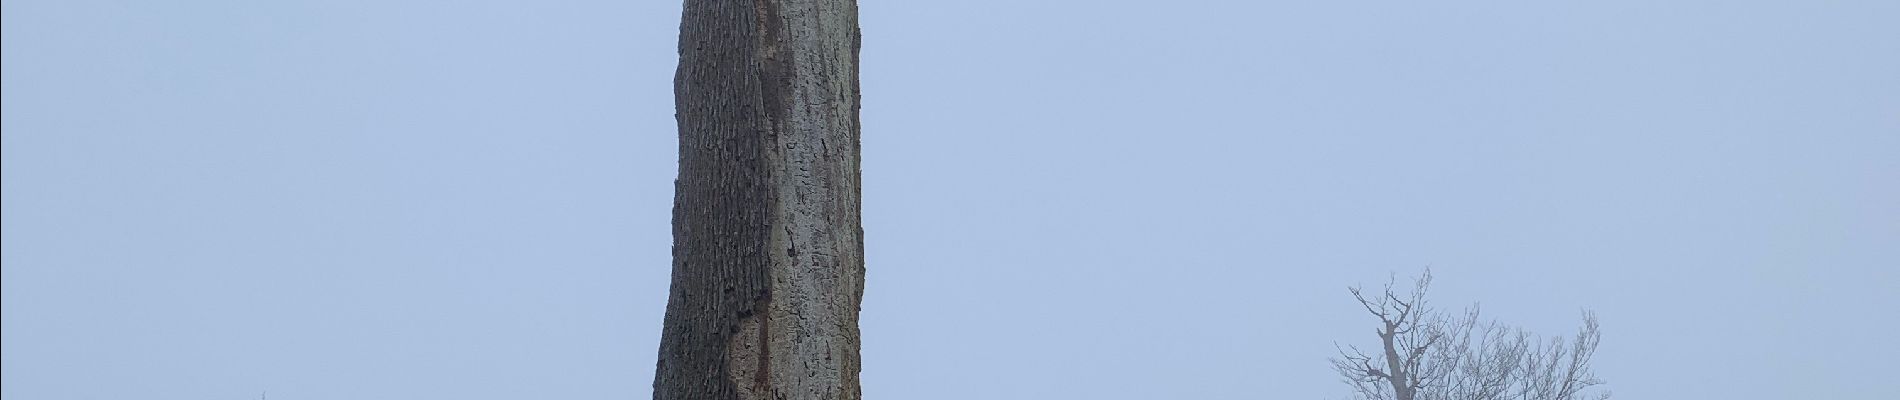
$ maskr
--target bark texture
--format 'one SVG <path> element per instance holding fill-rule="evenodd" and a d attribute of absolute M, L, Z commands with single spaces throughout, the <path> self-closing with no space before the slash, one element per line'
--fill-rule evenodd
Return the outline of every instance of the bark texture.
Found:
<path fill-rule="evenodd" d="M 686 0 L 681 28 L 680 61 L 675 80 L 680 162 L 674 213 L 673 277 L 654 385 L 654 399 L 860 399 L 859 315 L 864 274 L 860 213 L 858 52 L 860 43 L 855 0 Z"/>

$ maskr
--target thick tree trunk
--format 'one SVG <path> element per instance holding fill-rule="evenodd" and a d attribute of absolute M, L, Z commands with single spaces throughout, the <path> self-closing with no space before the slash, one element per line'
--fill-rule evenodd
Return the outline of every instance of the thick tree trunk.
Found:
<path fill-rule="evenodd" d="M 675 84 L 681 155 L 674 213 L 673 278 L 654 385 L 654 399 L 765 399 L 859 399 L 859 314 L 864 274 L 860 215 L 858 50 L 860 45 L 855 0 L 686 0 L 680 38 L 680 62 Z"/>

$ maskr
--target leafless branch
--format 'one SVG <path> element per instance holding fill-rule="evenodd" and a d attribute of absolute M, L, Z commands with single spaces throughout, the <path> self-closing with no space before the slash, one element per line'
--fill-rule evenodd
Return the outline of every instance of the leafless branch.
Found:
<path fill-rule="evenodd" d="M 1474 304 L 1459 314 L 1443 314 L 1430 307 L 1426 297 L 1432 277 L 1429 269 L 1415 279 L 1411 293 L 1396 292 L 1396 276 L 1377 295 L 1369 295 L 1357 287 L 1347 289 L 1367 312 L 1380 320 L 1376 333 L 1381 342 L 1377 356 L 1350 345 L 1343 348 L 1335 344 L 1339 356 L 1330 360 L 1343 381 L 1352 386 L 1358 398 L 1376 400 L 1601 400 L 1609 398 L 1609 391 L 1594 390 L 1604 383 L 1590 370 L 1590 362 L 1601 339 L 1595 313 L 1584 311 L 1583 324 L 1574 338 L 1553 337 L 1545 341 L 1525 330 L 1482 319 L 1480 308 Z"/>

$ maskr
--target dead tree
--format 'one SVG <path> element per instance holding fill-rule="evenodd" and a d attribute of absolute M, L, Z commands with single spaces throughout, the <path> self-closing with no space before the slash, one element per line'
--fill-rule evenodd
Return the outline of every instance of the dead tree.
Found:
<path fill-rule="evenodd" d="M 1475 304 L 1459 315 L 1448 315 L 1431 308 L 1425 296 L 1432 278 L 1429 270 L 1415 280 L 1411 292 L 1402 294 L 1394 290 L 1394 284 L 1389 281 L 1380 293 L 1367 293 L 1358 288 L 1348 289 L 1367 312 L 1380 320 L 1375 333 L 1381 342 L 1376 354 L 1370 354 L 1353 345 L 1340 348 L 1338 357 L 1330 359 L 1335 370 L 1360 398 L 1374 400 L 1555 400 L 1608 399 L 1609 393 L 1588 390 L 1604 382 L 1594 376 L 1589 364 L 1601 338 L 1594 312 L 1584 311 L 1584 324 L 1572 340 L 1560 336 L 1544 340 L 1525 330 L 1491 321 L 1482 322 L 1480 310 Z"/>

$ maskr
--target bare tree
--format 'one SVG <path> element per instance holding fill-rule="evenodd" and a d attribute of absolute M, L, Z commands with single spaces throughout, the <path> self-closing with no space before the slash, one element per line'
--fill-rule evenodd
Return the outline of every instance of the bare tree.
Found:
<path fill-rule="evenodd" d="M 1381 321 L 1375 335 L 1380 339 L 1379 351 L 1372 354 L 1350 345 L 1339 349 L 1339 356 L 1330 360 L 1335 370 L 1360 398 L 1374 400 L 1553 400 L 1608 399 L 1609 392 L 1589 390 L 1604 383 L 1593 375 L 1590 363 L 1601 337 L 1595 313 L 1583 311 L 1583 325 L 1572 339 L 1557 336 L 1545 340 L 1525 330 L 1482 319 L 1480 309 L 1475 304 L 1456 315 L 1444 314 L 1431 307 L 1426 297 L 1432 278 L 1428 270 L 1415 280 L 1410 293 L 1398 293 L 1390 280 L 1379 293 L 1369 293 L 1355 287 L 1348 290 L 1367 312 Z"/>

